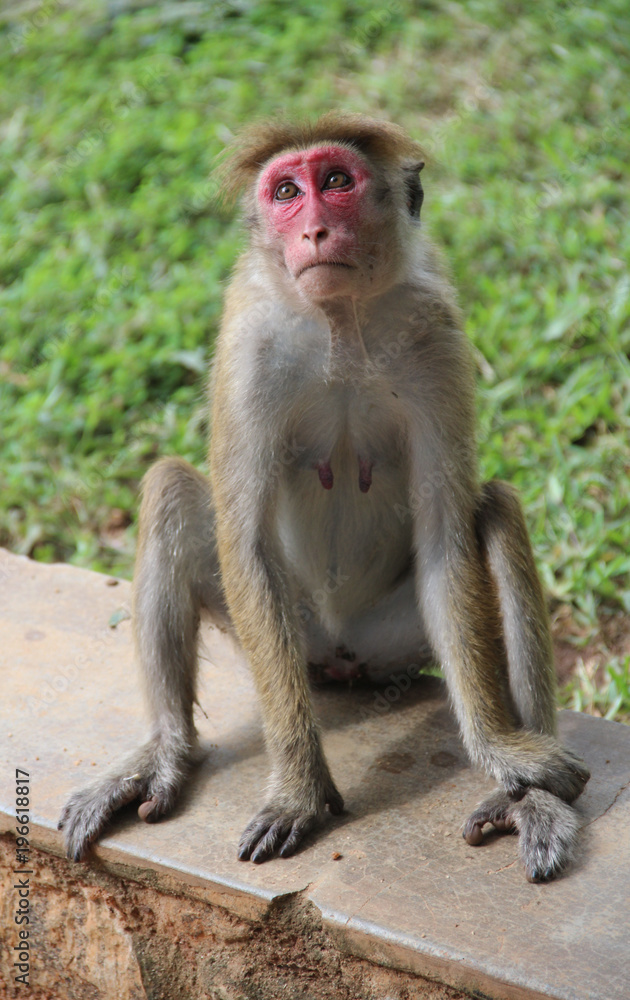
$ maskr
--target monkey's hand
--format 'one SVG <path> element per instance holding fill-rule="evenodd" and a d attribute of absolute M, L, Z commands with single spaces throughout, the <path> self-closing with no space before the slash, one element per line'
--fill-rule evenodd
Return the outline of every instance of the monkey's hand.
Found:
<path fill-rule="evenodd" d="M 311 786 L 302 800 L 281 793 L 272 797 L 248 825 L 242 835 L 239 845 L 238 858 L 244 861 L 250 860 L 255 863 L 264 862 L 277 853 L 282 857 L 288 857 L 294 853 L 303 839 L 311 830 L 322 822 L 327 804 L 331 814 L 338 815 L 343 811 L 343 800 L 329 775 L 316 796 Z"/>
<path fill-rule="evenodd" d="M 64 831 L 67 857 L 75 861 L 82 860 L 93 842 L 98 838 L 115 812 L 136 799 L 142 799 L 137 813 L 145 822 L 155 822 L 172 809 L 193 762 L 196 748 L 194 741 L 167 741 L 156 737 L 150 740 L 112 772 L 72 795 L 63 810 L 57 828 Z"/>
<path fill-rule="evenodd" d="M 463 838 L 472 846 L 479 846 L 483 840 L 483 826 L 489 822 L 499 831 L 518 832 L 521 858 L 525 866 L 527 879 L 531 882 L 547 882 L 561 873 L 572 859 L 576 843 L 579 826 L 578 816 L 568 804 L 549 792 L 538 788 L 529 788 L 523 797 L 516 801 L 505 791 L 499 790 L 478 806 L 465 823 L 463 829 Z"/>

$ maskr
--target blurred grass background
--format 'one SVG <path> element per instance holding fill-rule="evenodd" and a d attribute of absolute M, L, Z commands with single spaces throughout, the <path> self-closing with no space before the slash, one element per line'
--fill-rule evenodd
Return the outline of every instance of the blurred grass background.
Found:
<path fill-rule="evenodd" d="M 538 560 L 565 640 L 585 646 L 630 608 L 630 299 L 628 214 L 630 145 L 630 9 L 626 0 L 546 2 L 367 2 L 287 3 L 247 0 L 150 4 L 139 0 L 4 3 L 0 12 L 0 189 L 0 544 L 43 561 L 59 560 L 127 576 L 132 572 L 139 480 L 156 457 L 176 452 L 203 469 L 206 449 L 205 374 L 221 310 L 222 291 L 243 238 L 239 223 L 217 210 L 211 173 L 214 159 L 237 128 L 255 115 L 318 114 L 333 106 L 397 120 L 426 146 L 424 223 L 451 262 L 479 368 L 479 429 L 484 477 L 502 476 L 521 490 Z M 566 697 L 571 704 L 618 717 L 630 711 L 629 658 L 613 655 L 585 664 Z"/>

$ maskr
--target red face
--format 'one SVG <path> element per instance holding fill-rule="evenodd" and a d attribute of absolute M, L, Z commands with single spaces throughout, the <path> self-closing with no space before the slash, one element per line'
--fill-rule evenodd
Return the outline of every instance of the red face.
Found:
<path fill-rule="evenodd" d="M 373 198 L 372 176 L 364 158 L 358 153 L 342 146 L 329 145 L 298 152 L 289 152 L 278 157 L 264 170 L 259 183 L 258 200 L 270 234 L 275 241 L 280 236 L 285 264 L 301 293 L 314 300 L 340 295 L 358 293 L 360 287 L 371 280 L 368 272 L 372 269 L 366 249 L 372 247 L 378 236 L 375 226 L 379 214 Z"/>

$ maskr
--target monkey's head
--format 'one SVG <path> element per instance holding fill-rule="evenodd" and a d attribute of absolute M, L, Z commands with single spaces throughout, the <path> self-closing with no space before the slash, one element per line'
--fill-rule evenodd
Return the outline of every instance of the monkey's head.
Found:
<path fill-rule="evenodd" d="M 419 173 L 423 165 L 419 147 L 397 126 L 356 115 L 328 114 L 312 125 L 271 123 L 250 128 L 237 139 L 232 154 L 222 171 L 229 192 L 235 193 L 246 187 L 246 205 L 253 246 L 263 251 L 263 258 L 281 280 L 305 300 L 316 304 L 340 296 L 367 298 L 382 292 L 399 278 L 403 261 L 407 259 L 409 242 L 417 229 L 422 197 Z"/>

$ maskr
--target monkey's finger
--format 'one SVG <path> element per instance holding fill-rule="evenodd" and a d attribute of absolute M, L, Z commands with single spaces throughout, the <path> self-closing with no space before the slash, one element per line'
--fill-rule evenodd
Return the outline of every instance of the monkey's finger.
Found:
<path fill-rule="evenodd" d="M 465 825 L 462 834 L 463 837 L 470 846 L 479 846 L 483 841 L 482 823 L 473 823 L 469 820 Z"/>
<path fill-rule="evenodd" d="M 505 815 L 507 816 L 494 818 L 491 822 L 498 831 L 505 832 L 516 832 L 516 827 L 515 823 L 509 815 Z"/>
<path fill-rule="evenodd" d="M 261 840 L 251 855 L 251 861 L 256 864 L 262 863 L 272 857 L 280 844 L 285 838 L 287 831 L 291 829 L 291 820 L 284 817 L 282 817 L 275 821 Z"/>
<path fill-rule="evenodd" d="M 268 813 L 262 813 L 255 817 L 244 830 L 239 843 L 238 854 L 238 859 L 245 861 L 249 860 L 256 846 L 263 837 L 273 823 L 273 816 Z"/>
<path fill-rule="evenodd" d="M 315 819 L 313 816 L 307 816 L 295 820 L 288 835 L 279 851 L 279 855 L 284 858 L 292 855 L 296 850 L 307 833 L 311 830 L 314 825 Z"/>

